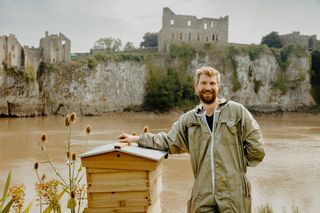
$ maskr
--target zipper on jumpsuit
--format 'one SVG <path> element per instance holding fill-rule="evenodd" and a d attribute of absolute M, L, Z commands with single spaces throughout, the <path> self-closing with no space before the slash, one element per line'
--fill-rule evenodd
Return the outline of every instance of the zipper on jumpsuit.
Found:
<path fill-rule="evenodd" d="M 203 118 L 206 124 L 211 135 L 211 139 L 210 154 L 211 163 L 212 177 L 212 193 L 214 193 L 215 189 L 215 178 L 214 173 L 215 175 L 214 164 L 214 152 L 213 154 L 214 148 L 214 134 L 215 128 L 216 112 L 217 112 L 216 108 L 215 108 L 213 116 L 215 117 L 213 119 L 212 132 L 206 120 L 206 113 L 203 114 Z"/>

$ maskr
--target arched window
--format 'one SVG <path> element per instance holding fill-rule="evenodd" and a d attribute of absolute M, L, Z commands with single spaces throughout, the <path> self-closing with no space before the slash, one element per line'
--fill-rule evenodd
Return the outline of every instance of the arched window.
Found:
<path fill-rule="evenodd" d="M 183 33 L 181 31 L 180 36 L 180 40 L 184 39 L 183 38 Z"/>
<path fill-rule="evenodd" d="M 204 29 L 207 29 L 207 23 L 204 23 Z"/>
<path fill-rule="evenodd" d="M 191 20 L 188 20 L 187 23 L 188 26 L 191 26 Z"/>
<path fill-rule="evenodd" d="M 216 41 L 218 41 L 218 35 L 216 35 Z"/>
<path fill-rule="evenodd" d="M 170 22 L 171 25 L 174 25 L 174 19 L 171 19 Z"/>
<path fill-rule="evenodd" d="M 215 39 L 215 34 L 213 34 L 212 37 L 212 41 L 216 40 Z"/>
<path fill-rule="evenodd" d="M 208 36 L 206 36 L 206 42 L 208 42 Z"/>
<path fill-rule="evenodd" d="M 198 32 L 197 37 L 197 41 L 200 41 L 200 34 Z"/>
<path fill-rule="evenodd" d="M 188 40 L 191 41 L 191 33 L 189 32 L 188 36 Z"/>

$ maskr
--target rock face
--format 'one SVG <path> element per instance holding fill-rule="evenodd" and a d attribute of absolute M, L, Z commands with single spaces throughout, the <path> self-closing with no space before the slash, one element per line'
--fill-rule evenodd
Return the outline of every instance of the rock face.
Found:
<path fill-rule="evenodd" d="M 70 64 L 62 66 L 56 71 L 42 76 L 39 81 L 41 88 L 40 95 L 44 103 L 44 110 L 45 114 L 59 114 L 64 115 L 74 110 L 77 114 L 90 115 L 97 115 L 109 111 L 121 111 L 126 108 L 141 104 L 143 101 L 146 70 L 145 65 L 131 62 L 113 63 L 100 64 L 94 69 L 80 68 Z"/>
<path fill-rule="evenodd" d="M 147 65 L 142 62 L 126 61 L 122 62 L 110 62 L 99 64 L 94 70 L 71 63 L 58 65 L 53 71 L 39 74 L 36 81 L 26 82 L 22 75 L 9 75 L 4 71 L 0 69 L 0 115 L 11 116 L 33 116 L 55 114 L 64 115 L 73 111 L 83 115 L 97 115 L 109 111 L 119 111 L 142 104 L 145 93 L 146 76 L 148 72 Z M 194 58 L 188 68 L 191 74 L 196 68 L 205 65 L 212 66 L 222 70 L 221 89 L 220 96 L 232 99 L 241 103 L 250 109 L 264 112 L 283 111 L 292 111 L 304 106 L 310 106 L 315 104 L 310 92 L 309 74 L 310 66 L 310 56 L 298 57 L 294 55 L 290 56 L 285 71 L 282 71 L 272 53 L 264 53 L 252 61 L 248 54 L 241 53 L 233 57 L 237 65 L 234 71 L 221 65 L 221 59 L 210 59 L 206 56 Z M 280 78 L 285 72 L 287 89 L 283 92 L 275 87 Z M 234 75 L 241 87 L 233 91 Z"/>
<path fill-rule="evenodd" d="M 216 67 L 221 70 L 227 70 L 221 76 L 221 84 L 220 97 L 224 97 L 241 103 L 250 109 L 254 111 L 267 113 L 279 111 L 294 111 L 307 106 L 311 106 L 315 105 L 314 100 L 310 93 L 311 88 L 309 72 L 311 65 L 310 56 L 298 57 L 295 55 L 291 55 L 288 60 L 288 64 L 284 72 L 282 71 L 277 62 L 273 54 L 271 52 L 262 54 L 252 62 L 248 54 L 240 54 L 235 56 L 236 66 L 236 73 L 238 81 L 242 87 L 235 91 L 232 90 L 233 84 L 233 72 L 228 69 L 222 69 L 219 59 L 210 61 L 208 57 L 204 58 L 197 58 L 192 61 L 192 67 L 195 69 L 200 66 L 209 65 Z M 283 82 L 287 88 L 285 93 L 278 89 L 276 85 L 280 80 L 281 75 L 285 75 Z"/>

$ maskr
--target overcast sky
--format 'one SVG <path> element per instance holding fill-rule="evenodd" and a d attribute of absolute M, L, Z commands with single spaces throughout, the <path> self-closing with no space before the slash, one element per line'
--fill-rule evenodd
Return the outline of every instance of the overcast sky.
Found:
<path fill-rule="evenodd" d="M 44 31 L 49 31 L 49 34 L 57 34 L 62 31 L 71 41 L 71 52 L 88 52 L 96 40 L 103 37 L 111 37 L 120 38 L 124 45 L 128 40 L 138 47 L 145 32 L 157 32 L 161 29 L 162 13 L 163 7 L 168 7 L 177 15 L 194 15 L 198 18 L 206 17 L 217 18 L 229 15 L 229 42 L 244 43 L 260 43 L 262 36 L 274 31 L 285 34 L 300 30 L 301 34 L 310 35 L 316 34 L 320 41 L 320 0 L 0 0 L 0 35 L 15 34 L 20 44 L 38 47 L 40 38 L 44 36 Z"/>

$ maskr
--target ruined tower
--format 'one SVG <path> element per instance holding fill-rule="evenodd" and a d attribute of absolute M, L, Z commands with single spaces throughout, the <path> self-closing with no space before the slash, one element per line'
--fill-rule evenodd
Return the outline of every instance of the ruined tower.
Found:
<path fill-rule="evenodd" d="M 11 34 L 8 36 L 0 36 L 0 68 L 4 68 L 5 66 L 9 67 L 13 67 L 19 69 L 23 66 L 24 66 L 24 51 L 22 47 L 15 36 L 16 35 Z"/>
<path fill-rule="evenodd" d="M 48 35 L 48 34 L 47 30 L 45 33 L 45 37 L 40 39 L 40 47 L 42 59 L 43 62 L 50 63 L 67 62 L 71 61 L 71 55 L 70 57 L 71 47 L 71 43 L 70 41 L 64 34 L 60 33 L 57 36 L 56 34 Z"/>
<path fill-rule="evenodd" d="M 194 16 L 186 15 L 177 15 L 172 12 L 169 8 L 163 8 L 162 24 L 162 28 L 159 32 L 158 41 L 158 50 L 163 52 L 167 52 L 171 44 L 174 44 L 184 42 L 193 44 L 204 43 L 213 43 L 221 45 L 224 45 L 228 43 L 228 16 L 217 18 L 204 18 L 198 19 Z"/>

